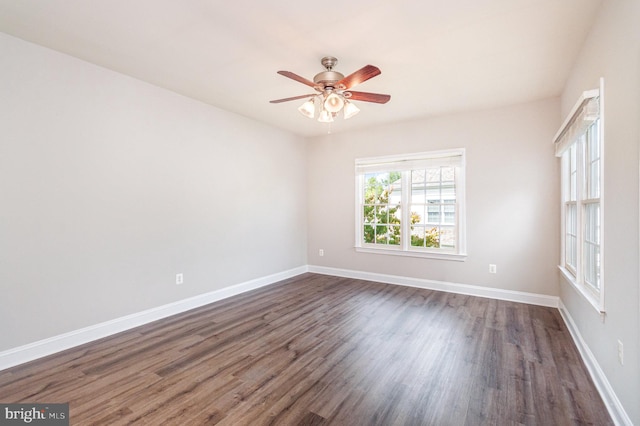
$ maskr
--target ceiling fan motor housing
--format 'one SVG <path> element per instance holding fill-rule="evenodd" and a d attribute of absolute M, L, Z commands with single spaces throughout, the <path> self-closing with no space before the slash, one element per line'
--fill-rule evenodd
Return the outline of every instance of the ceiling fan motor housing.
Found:
<path fill-rule="evenodd" d="M 344 78 L 344 75 L 338 72 L 332 71 L 325 71 L 317 74 L 314 78 L 314 83 L 320 84 L 325 87 L 333 87 L 334 84 Z"/>
<path fill-rule="evenodd" d="M 322 58 L 321 63 L 327 70 L 317 74 L 314 78 L 314 83 L 323 85 L 325 88 L 330 87 L 334 87 L 334 83 L 338 82 L 344 78 L 344 74 L 331 70 L 337 63 L 337 59 L 334 57 L 328 56 Z"/>

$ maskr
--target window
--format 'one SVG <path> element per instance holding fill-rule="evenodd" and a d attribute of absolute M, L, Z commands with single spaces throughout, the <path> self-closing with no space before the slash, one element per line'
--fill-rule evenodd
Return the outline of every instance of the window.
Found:
<path fill-rule="evenodd" d="M 451 150 L 396 156 L 356 159 L 356 250 L 390 254 L 463 260 L 465 255 L 464 212 L 464 149 Z"/>
<path fill-rule="evenodd" d="M 561 157 L 562 201 L 562 252 L 560 269 L 569 282 L 600 312 L 604 312 L 604 297 L 602 277 L 602 203 L 601 199 L 602 177 L 602 137 L 601 90 L 591 90 L 583 94 L 555 138 L 556 155 Z"/>

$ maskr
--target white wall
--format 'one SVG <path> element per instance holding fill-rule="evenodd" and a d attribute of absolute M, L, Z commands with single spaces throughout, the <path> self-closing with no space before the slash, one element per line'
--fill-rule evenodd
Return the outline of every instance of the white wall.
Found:
<path fill-rule="evenodd" d="M 308 149 L 309 176 L 308 181 L 309 263 L 313 265 L 465 284 L 558 296 L 557 262 L 559 247 L 559 200 L 558 167 L 553 151 L 551 140 L 560 123 L 558 98 L 504 108 L 425 119 L 343 134 L 334 134 L 310 139 Z M 354 252 L 355 179 L 354 174 L 354 159 L 361 157 L 439 150 L 448 148 L 466 148 L 467 239 L 468 259 L 464 262 L 378 255 Z M 488 274 L 489 263 L 497 265 L 498 274 Z M 320 248 L 325 250 L 324 258 L 317 255 Z"/>
<path fill-rule="evenodd" d="M 303 139 L 139 81 L 0 33 L 0 215 L 0 351 L 10 348 L 306 264 L 306 147 Z M 184 273 L 185 283 L 176 287 L 175 273 Z"/>
<path fill-rule="evenodd" d="M 605 0 L 568 81 L 562 97 L 562 115 L 566 115 L 582 91 L 598 87 L 598 78 L 605 77 L 604 102 L 604 242 L 604 275 L 606 316 L 602 317 L 569 285 L 562 280 L 561 298 L 597 361 L 634 424 L 640 424 L 640 303 L 638 269 L 639 263 L 638 194 L 640 123 L 640 2 L 627 0 Z M 617 340 L 624 343 L 625 363 L 621 366 L 617 359 Z"/>

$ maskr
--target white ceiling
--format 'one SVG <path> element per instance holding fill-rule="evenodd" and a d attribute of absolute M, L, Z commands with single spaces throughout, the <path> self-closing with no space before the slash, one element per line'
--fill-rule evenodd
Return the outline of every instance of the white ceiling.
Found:
<path fill-rule="evenodd" d="M 329 126 L 304 117 L 296 110 L 303 100 L 271 105 L 268 100 L 314 92 L 309 87 L 276 74 L 277 70 L 288 70 L 309 79 L 322 70 L 320 58 L 329 55 L 339 58 L 335 70 L 347 75 L 367 64 L 377 65 L 383 73 L 359 86 L 354 90 L 391 94 L 391 101 L 385 105 L 357 102 L 363 112 L 349 120 L 339 119 L 331 125 L 332 133 L 420 117 L 520 103 L 559 95 L 602 0 L 352 0 L 332 3 L 324 9 L 321 3 L 297 0 L 238 0 L 226 1 L 200 0 L 0 0 L 0 31 L 51 48 L 202 101 L 307 137 L 327 133 Z"/>

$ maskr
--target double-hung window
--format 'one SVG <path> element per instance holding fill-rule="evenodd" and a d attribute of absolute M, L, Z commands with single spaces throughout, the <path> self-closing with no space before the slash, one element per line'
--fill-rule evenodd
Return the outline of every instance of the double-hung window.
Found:
<path fill-rule="evenodd" d="M 602 149 L 602 120 L 601 107 L 602 89 L 584 92 L 556 136 L 555 140 L 556 156 L 561 157 L 562 201 L 561 217 L 562 223 L 562 248 L 560 269 L 567 280 L 599 311 L 604 312 L 604 298 L 602 272 L 602 181 L 603 174 Z"/>
<path fill-rule="evenodd" d="M 355 164 L 356 178 L 356 250 L 379 253 L 460 260 L 464 260 L 466 253 L 465 239 L 464 192 L 464 149 L 451 150 L 392 156 L 357 159 Z"/>

